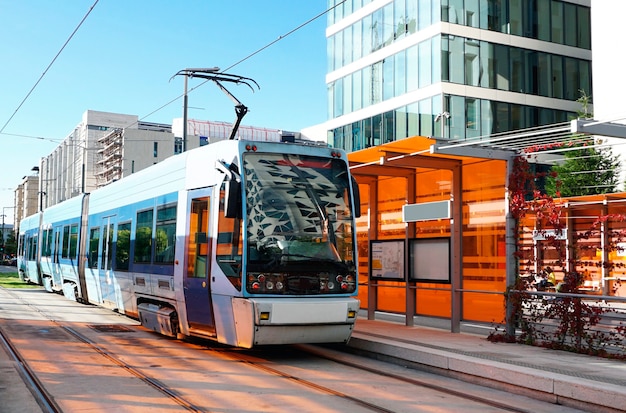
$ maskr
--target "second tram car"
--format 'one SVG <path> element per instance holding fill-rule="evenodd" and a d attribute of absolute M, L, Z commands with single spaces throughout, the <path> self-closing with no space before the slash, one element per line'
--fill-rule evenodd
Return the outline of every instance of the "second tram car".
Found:
<path fill-rule="evenodd" d="M 23 279 L 44 285 L 47 290 L 62 293 L 70 299 L 104 306 L 138 319 L 148 328 L 171 337 L 201 336 L 229 345 L 247 348 L 267 344 L 345 342 L 349 340 L 358 313 L 355 218 L 359 213 L 358 187 L 350 175 L 345 152 L 327 147 L 286 143 L 225 140 L 180 154 L 104 187 L 53 206 L 20 222 L 18 269 Z"/>

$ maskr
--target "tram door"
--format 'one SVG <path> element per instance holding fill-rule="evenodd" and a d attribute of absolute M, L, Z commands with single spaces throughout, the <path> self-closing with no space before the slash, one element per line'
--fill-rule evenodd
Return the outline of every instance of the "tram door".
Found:
<path fill-rule="evenodd" d="M 186 265 L 184 277 L 184 292 L 189 326 L 193 329 L 201 329 L 210 334 L 215 333 L 215 325 L 212 307 L 209 275 L 211 262 L 210 221 L 209 217 L 211 200 L 211 189 L 204 189 L 190 192 L 188 200 L 188 214 L 189 218 L 185 251 L 186 259 Z"/>
<path fill-rule="evenodd" d="M 114 228 L 114 221 L 113 217 L 106 217 L 102 219 L 101 228 L 101 237 L 99 246 L 100 250 L 98 255 L 102 258 L 99 262 L 99 279 L 103 306 L 111 308 L 117 308 L 115 290 L 115 284 L 112 271 L 112 252 Z"/>

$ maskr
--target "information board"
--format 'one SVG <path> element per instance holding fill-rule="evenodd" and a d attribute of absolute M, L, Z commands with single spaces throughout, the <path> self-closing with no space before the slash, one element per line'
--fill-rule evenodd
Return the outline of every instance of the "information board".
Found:
<path fill-rule="evenodd" d="M 387 240 L 385 241 L 371 241 L 370 250 L 370 273 L 371 277 L 384 279 L 405 280 L 405 248 L 404 240 Z"/>

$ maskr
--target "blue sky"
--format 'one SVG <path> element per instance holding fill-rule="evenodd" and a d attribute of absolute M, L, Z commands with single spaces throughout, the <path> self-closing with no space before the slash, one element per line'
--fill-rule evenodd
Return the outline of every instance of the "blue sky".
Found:
<path fill-rule="evenodd" d="M 170 78 L 180 69 L 216 66 L 225 69 L 263 48 L 326 10 L 327 0 L 189 0 L 183 1 L 149 0 L 100 0 L 46 73 L 47 68 L 97 0 L 0 0 L 0 122 L 1 134 L 0 207 L 13 207 L 14 190 L 24 177 L 74 129 L 87 109 L 137 115 L 141 120 L 168 124 L 182 115 L 183 77 Z M 260 90 L 253 92 L 243 85 L 226 87 L 250 109 L 242 124 L 295 131 L 327 120 L 325 14 L 227 71 L 252 78 L 260 84 Z M 190 118 L 232 122 L 235 118 L 234 103 L 210 81 L 189 94 Z M 14 210 L 4 208 L 5 222 L 12 223 Z M 20 104 L 45 71 L 43 78 L 18 110 Z M 192 79 L 189 83 L 190 89 L 202 82 Z"/>

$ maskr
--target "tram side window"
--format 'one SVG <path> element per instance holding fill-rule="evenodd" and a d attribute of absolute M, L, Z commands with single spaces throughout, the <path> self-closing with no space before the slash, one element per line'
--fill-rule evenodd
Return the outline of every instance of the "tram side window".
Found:
<path fill-rule="evenodd" d="M 129 271 L 130 253 L 131 227 L 131 222 L 129 222 L 118 224 L 117 233 L 117 238 L 115 251 L 115 269 L 122 271 Z"/>
<path fill-rule="evenodd" d="M 68 258 L 69 256 L 70 233 L 70 227 L 71 226 L 67 225 L 63 227 L 63 236 L 62 255 L 61 253 L 62 258 Z"/>
<path fill-rule="evenodd" d="M 28 255 L 29 256 L 29 260 L 34 260 L 37 258 L 38 244 L 38 238 L 35 234 L 35 236 L 33 236 L 31 240 L 30 247 Z"/>
<path fill-rule="evenodd" d="M 73 224 L 70 229 L 69 254 L 69 258 L 76 258 L 77 256 L 78 244 L 78 224 Z"/>
<path fill-rule="evenodd" d="M 134 263 L 151 263 L 152 245 L 152 229 L 154 212 L 153 209 L 137 213 L 137 225 L 135 237 L 134 259 Z"/>
<path fill-rule="evenodd" d="M 92 228 L 90 232 L 89 242 L 89 246 L 88 261 L 89 268 L 98 268 L 98 252 L 100 233 L 100 228 Z"/>
<path fill-rule="evenodd" d="M 205 278 L 207 274 L 208 239 L 207 235 L 208 229 L 208 216 L 210 199 L 207 197 L 192 199 L 187 242 L 188 255 L 187 272 L 187 277 L 201 278 Z"/>
<path fill-rule="evenodd" d="M 174 264 L 176 235 L 176 205 L 173 206 L 167 206 L 158 208 L 157 213 L 155 240 L 156 243 L 155 248 L 155 262 L 159 263 Z"/>
<path fill-rule="evenodd" d="M 241 265 L 243 248 L 241 219 L 235 218 L 225 218 L 225 187 L 223 184 L 220 190 L 218 228 L 217 249 L 216 258 L 219 265 L 231 283 L 239 290 L 241 290 Z"/>
<path fill-rule="evenodd" d="M 42 256 L 45 257 L 50 257 L 51 255 L 51 250 L 52 238 L 53 234 L 51 228 L 49 231 L 48 229 L 43 231 L 43 241 Z"/>

